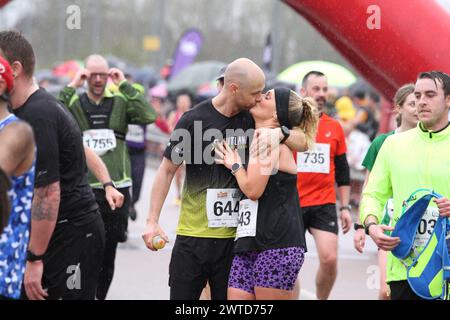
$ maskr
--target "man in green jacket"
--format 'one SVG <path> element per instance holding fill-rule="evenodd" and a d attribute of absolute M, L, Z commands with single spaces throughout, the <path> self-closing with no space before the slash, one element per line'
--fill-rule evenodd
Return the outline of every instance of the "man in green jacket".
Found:
<path fill-rule="evenodd" d="M 401 214 L 404 201 L 416 190 L 420 188 L 432 189 L 444 197 L 431 202 L 427 212 L 423 217 L 428 228 L 425 232 L 417 232 L 415 240 L 425 244 L 431 234 L 437 218 L 432 214 L 438 211 L 441 216 L 450 216 L 450 150 L 450 128 L 448 118 L 448 113 L 450 106 L 450 78 L 447 74 L 436 71 L 419 73 L 414 92 L 419 120 L 417 128 L 388 137 L 380 150 L 366 186 L 363 192 L 363 196 L 360 206 L 360 218 L 364 223 L 366 231 L 381 250 L 392 251 L 400 242 L 399 237 L 391 237 L 385 234 L 386 230 L 392 231 Z M 387 263 L 387 282 L 390 287 L 392 300 L 419 299 L 407 282 L 407 270 L 400 260 L 389 253 Z M 393 197 L 394 208 L 393 227 L 380 224 L 384 205 L 390 197 Z"/>
<path fill-rule="evenodd" d="M 97 290 L 97 299 L 105 299 L 113 277 L 115 256 L 118 242 L 126 242 L 130 199 L 130 186 L 132 185 L 130 161 L 125 140 L 128 124 L 149 124 L 155 121 L 156 114 L 143 95 L 127 82 L 122 71 L 116 68 L 109 69 L 107 61 L 101 55 L 91 55 L 86 59 L 85 64 L 86 69 L 80 70 L 69 85 L 60 92 L 60 99 L 74 116 L 82 131 L 84 144 L 94 150 L 104 161 L 110 173 L 112 181 L 102 185 L 90 172 L 89 181 L 94 192 L 105 225 L 106 235 L 105 252 Z M 109 185 L 116 187 L 125 197 L 123 206 L 114 210 L 110 208 L 105 198 L 104 188 Z M 109 77 L 118 88 L 118 93 L 113 93 L 106 88 Z M 80 95 L 76 93 L 78 89 L 83 86 L 86 80 L 88 85 L 88 91 Z"/>

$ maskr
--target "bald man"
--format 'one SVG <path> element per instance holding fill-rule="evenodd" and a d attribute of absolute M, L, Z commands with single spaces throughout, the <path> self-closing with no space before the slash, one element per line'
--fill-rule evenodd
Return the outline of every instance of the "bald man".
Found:
<path fill-rule="evenodd" d="M 155 236 L 160 235 L 168 242 L 167 236 L 159 224 L 161 211 L 175 173 L 181 163 L 186 162 L 186 177 L 182 193 L 181 208 L 175 243 L 172 252 L 169 271 L 170 300 L 198 300 L 202 290 L 208 280 L 211 290 L 211 299 L 227 299 L 228 276 L 233 256 L 233 246 L 241 193 L 232 172 L 226 168 L 214 162 L 214 143 L 225 139 L 231 147 L 236 148 L 245 164 L 248 157 L 250 139 L 254 133 L 254 121 L 248 111 L 261 101 L 265 80 L 264 72 L 251 60 L 242 57 L 229 64 L 225 72 L 223 88 L 217 96 L 199 104 L 182 116 L 176 126 L 165 151 L 163 160 L 157 172 L 151 193 L 150 208 L 143 239 L 149 249 L 155 251 L 152 240 Z M 302 139 L 293 133 L 287 141 L 297 140 L 301 144 Z M 276 132 L 283 140 L 284 135 L 279 128 Z"/>
<path fill-rule="evenodd" d="M 116 252 L 118 243 L 126 241 L 130 202 L 130 188 L 132 184 L 130 160 L 125 140 L 129 124 L 148 125 L 156 120 L 156 113 L 146 100 L 143 94 L 137 90 L 126 80 L 122 71 L 116 68 L 109 68 L 106 59 L 99 55 L 91 55 L 85 59 L 86 69 L 80 70 L 69 85 L 61 91 L 60 98 L 74 117 L 83 133 L 83 142 L 85 146 L 94 150 L 101 158 L 105 164 L 112 179 L 105 183 L 99 181 L 91 171 L 89 177 L 89 183 L 93 189 L 104 222 L 106 239 L 103 261 L 97 288 L 96 298 L 100 300 L 105 299 L 113 278 Z M 105 192 L 106 188 L 116 188 L 125 196 L 122 207 L 111 208 L 108 203 Z M 112 93 L 106 86 L 109 78 L 118 88 L 118 92 Z M 86 80 L 89 88 L 85 93 L 78 95 L 76 91 L 85 84 Z"/>

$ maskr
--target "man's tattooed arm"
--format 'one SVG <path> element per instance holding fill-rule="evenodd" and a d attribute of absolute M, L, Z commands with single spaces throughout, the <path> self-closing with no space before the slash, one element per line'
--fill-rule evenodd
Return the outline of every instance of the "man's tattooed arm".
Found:
<path fill-rule="evenodd" d="M 60 182 L 56 182 L 51 184 L 44 187 L 34 189 L 34 196 L 32 206 L 32 219 L 38 221 L 47 220 L 51 221 L 57 219 L 57 217 L 60 201 Z"/>
<path fill-rule="evenodd" d="M 34 196 L 32 206 L 32 224 L 29 248 L 32 252 L 38 255 L 43 254 L 46 250 L 55 227 L 59 209 L 60 201 L 60 184 L 59 181 L 34 190 Z"/>

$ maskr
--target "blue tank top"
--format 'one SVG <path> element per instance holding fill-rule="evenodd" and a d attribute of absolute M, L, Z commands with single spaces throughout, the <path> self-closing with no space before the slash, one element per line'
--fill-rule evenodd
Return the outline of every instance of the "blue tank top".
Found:
<path fill-rule="evenodd" d="M 13 299 L 19 299 L 26 265 L 26 254 L 30 233 L 31 211 L 31 206 L 34 184 L 35 163 L 24 175 L 17 177 L 12 177 L 11 182 L 11 187 L 8 193 L 11 205 L 11 211 L 8 223 L 4 230 L 0 235 L 0 296 Z M 0 130 L 10 123 L 19 120 L 13 114 L 5 119 L 0 120 Z"/>

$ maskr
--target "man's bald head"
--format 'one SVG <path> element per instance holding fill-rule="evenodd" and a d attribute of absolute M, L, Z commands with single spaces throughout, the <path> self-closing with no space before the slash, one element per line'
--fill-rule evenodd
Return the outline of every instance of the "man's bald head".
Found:
<path fill-rule="evenodd" d="M 230 63 L 225 71 L 224 78 L 224 91 L 227 93 L 232 95 L 237 106 L 242 109 L 249 109 L 255 106 L 261 99 L 261 95 L 265 85 L 265 75 L 261 68 L 251 60 L 246 58 L 240 58 Z"/>
<path fill-rule="evenodd" d="M 239 87 L 244 88 L 248 87 L 252 82 L 259 81 L 265 81 L 264 71 L 255 63 L 251 60 L 246 58 L 239 58 L 230 63 L 227 68 L 225 72 L 224 77 L 225 86 L 228 86 L 233 83 L 237 84 Z"/>
<path fill-rule="evenodd" d="M 100 55 L 91 55 L 86 58 L 85 63 L 85 67 L 89 72 L 90 75 L 88 81 L 88 90 L 92 99 L 98 99 L 102 97 L 106 88 L 107 83 L 109 75 L 109 70 L 108 63 L 105 58 Z"/>
<path fill-rule="evenodd" d="M 85 60 L 85 65 L 86 69 L 90 70 L 91 69 L 96 69 L 100 68 L 108 70 L 109 68 L 107 60 L 102 56 L 100 55 L 95 54 L 88 56 Z"/>

